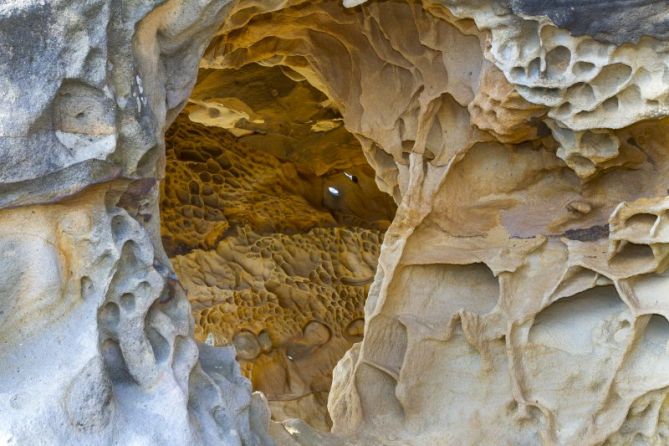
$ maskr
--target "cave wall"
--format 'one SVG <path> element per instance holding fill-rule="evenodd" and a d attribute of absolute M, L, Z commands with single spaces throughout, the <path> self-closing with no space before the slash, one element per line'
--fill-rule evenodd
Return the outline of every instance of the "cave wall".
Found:
<path fill-rule="evenodd" d="M 652 8 L 633 1 L 611 7 L 629 13 L 618 29 L 590 14 L 586 28 L 582 17 L 560 15 L 560 7 L 528 2 L 379 1 L 339 3 L 325 1 L 264 5 L 240 2 L 204 55 L 202 66 L 208 69 L 230 69 L 250 63 L 287 66 L 323 91 L 340 111 L 347 129 L 357 136 L 382 188 L 399 202 L 398 213 L 384 237 L 377 274 L 366 303 L 364 339 L 337 366 L 328 404 L 335 434 L 371 444 L 596 444 L 663 443 L 666 429 L 665 391 L 669 374 L 660 371 L 665 360 L 669 328 L 661 299 L 667 258 L 663 235 L 666 180 L 667 44 L 662 40 L 665 24 Z"/>
<path fill-rule="evenodd" d="M 268 399 L 273 419 L 300 418 L 321 431 L 330 431 L 327 401 L 334 366 L 351 346 L 362 339 L 364 302 L 375 273 L 383 232 L 393 218 L 395 207 L 390 197 L 375 188 L 373 170 L 367 165 L 359 145 L 339 143 L 344 138 L 341 131 L 313 132 L 303 118 L 314 113 L 332 113 L 319 107 L 322 97 L 304 101 L 305 91 L 311 87 L 276 78 L 277 70 L 239 72 L 253 93 L 235 91 L 248 112 L 263 118 L 264 127 L 288 126 L 283 135 L 258 129 L 240 138 L 219 125 L 205 126 L 190 119 L 198 119 L 201 105 L 186 107 L 166 133 L 166 176 L 161 185 L 161 237 L 178 279 L 187 292 L 195 322 L 194 333 L 196 340 L 214 345 L 234 345 L 243 375 Z M 211 88 L 206 102 L 226 103 L 230 81 Z M 278 89 L 279 107 L 266 107 L 258 97 Z M 290 138 L 290 146 L 273 142 Z M 291 130 L 296 126 L 307 126 L 307 131 Z M 279 123 L 271 117 L 279 111 Z M 203 88 L 197 83 L 194 95 Z M 329 189 L 336 187 L 336 197 Z"/>
<path fill-rule="evenodd" d="M 559 2 L 487 0 L 361 1 L 170 1 L 53 0 L 4 3 L 0 9 L 0 161 L 0 233 L 2 237 L 0 380 L 0 432 L 3 442 L 21 444 L 269 444 L 267 403 L 241 376 L 232 349 L 197 345 L 186 299 L 160 243 L 158 194 L 164 166 L 163 131 L 187 102 L 199 62 L 204 69 L 237 69 L 250 63 L 288 67 L 326 95 L 360 143 L 380 187 L 400 204 L 385 237 L 365 310 L 365 336 L 337 366 L 328 403 L 335 436 L 318 435 L 296 421 L 274 434 L 281 445 L 294 439 L 302 444 L 664 444 L 667 434 L 667 368 L 668 311 L 663 292 L 667 286 L 667 129 L 669 70 L 663 2 L 623 1 Z"/>
<path fill-rule="evenodd" d="M 159 239 L 158 184 L 164 164 L 163 134 L 167 123 L 182 107 L 194 83 L 200 58 L 211 36 L 224 20 L 227 2 L 188 1 L 53 1 L 4 2 L 0 7 L 0 157 L 2 164 L 0 183 L 2 266 L 0 276 L 0 438 L 1 444 L 105 444 L 272 444 L 267 434 L 269 415 L 263 395 L 252 395 L 248 381 L 241 376 L 233 348 L 213 348 L 195 343 L 189 305 L 178 283 Z"/>

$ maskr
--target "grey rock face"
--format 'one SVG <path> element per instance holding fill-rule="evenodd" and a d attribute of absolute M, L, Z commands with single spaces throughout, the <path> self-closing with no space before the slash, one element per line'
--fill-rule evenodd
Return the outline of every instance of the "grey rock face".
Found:
<path fill-rule="evenodd" d="M 530 16 L 547 16 L 555 25 L 568 30 L 574 35 L 580 36 L 587 35 L 605 41 L 619 45 L 624 43 L 637 42 L 643 35 L 665 40 L 669 37 L 669 18 L 667 12 L 669 5 L 669 1 L 663 0 L 559 0 L 511 0 L 510 4 L 514 13 Z"/>
<path fill-rule="evenodd" d="M 171 445 L 201 444 L 250 445 L 271 443 L 266 433 L 269 420 L 261 397 L 252 397 L 249 383 L 242 378 L 232 353 L 205 347 L 201 356 L 193 338 L 189 305 L 163 252 L 158 238 L 157 180 L 161 177 L 164 127 L 190 93 L 199 60 L 209 38 L 224 19 L 227 1 L 27 1 L 2 2 L 0 13 L 0 250 L 0 444 L 37 444 L 152 444 Z"/>

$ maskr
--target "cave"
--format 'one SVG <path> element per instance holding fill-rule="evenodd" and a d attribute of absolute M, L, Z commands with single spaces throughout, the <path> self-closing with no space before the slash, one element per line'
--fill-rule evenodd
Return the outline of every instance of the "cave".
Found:
<path fill-rule="evenodd" d="M 194 314 L 196 340 L 215 346 L 233 345 L 243 374 L 251 381 L 254 390 L 264 393 L 276 421 L 298 417 L 323 432 L 332 427 L 326 407 L 334 367 L 351 345 L 362 340 L 364 325 L 364 302 L 374 276 L 383 235 L 394 216 L 396 205 L 389 195 L 377 189 L 373 170 L 365 159 L 360 144 L 344 126 L 340 113 L 331 105 L 326 96 L 291 69 L 250 64 L 237 69 L 202 69 L 186 106 L 166 132 L 166 162 L 160 202 L 162 243 L 181 284 L 185 288 Z"/>
<path fill-rule="evenodd" d="M 0 11 L 0 444 L 300 446 L 601 445 L 666 445 L 669 422 L 669 273 L 669 33 L 665 1 L 413 0 L 7 0 Z"/>

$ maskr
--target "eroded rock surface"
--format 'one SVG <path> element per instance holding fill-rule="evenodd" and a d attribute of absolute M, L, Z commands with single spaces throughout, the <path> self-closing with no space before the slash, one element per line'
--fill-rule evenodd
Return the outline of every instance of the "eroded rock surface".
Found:
<path fill-rule="evenodd" d="M 372 444 L 630 444 L 653 444 L 665 442 L 665 397 L 669 374 L 658 369 L 666 360 L 669 329 L 663 297 L 666 251 L 662 237 L 663 203 L 667 193 L 667 44 L 662 40 L 665 26 L 654 8 L 638 2 L 620 2 L 614 9 L 631 14 L 614 29 L 608 19 L 567 17 L 561 13 L 570 3 L 553 6 L 535 2 L 364 1 L 360 2 L 311 2 L 277 3 L 260 8 L 238 3 L 205 54 L 202 65 L 208 69 L 230 69 L 252 63 L 289 67 L 325 93 L 342 115 L 345 127 L 357 136 L 382 188 L 401 204 L 382 245 L 378 273 L 369 293 L 365 314 L 365 337 L 337 366 L 328 404 L 339 437 Z M 643 16 L 648 23 L 627 20 Z"/>
<path fill-rule="evenodd" d="M 306 160 L 313 159 L 313 165 L 326 164 L 322 159 L 331 156 L 336 147 L 315 148 L 310 146 L 301 147 L 293 157 L 278 158 L 267 151 L 262 138 L 243 143 L 228 132 L 217 127 L 207 127 L 190 121 L 183 115 L 168 130 L 167 166 L 161 201 L 162 234 L 167 252 L 171 255 L 185 253 L 195 248 L 214 249 L 229 231 L 239 226 L 245 226 L 259 234 L 290 233 L 303 233 L 317 227 L 353 226 L 383 231 L 390 223 L 396 206 L 391 199 L 375 187 L 373 171 L 366 164 L 358 145 L 358 155 L 337 161 L 338 168 L 333 167 L 317 173 L 302 166 L 310 164 Z M 351 150 L 344 147 L 342 157 Z"/>
<path fill-rule="evenodd" d="M 209 38 L 225 18 L 226 2 L 58 1 L 11 1 L 0 4 L 0 161 L 0 243 L 2 247 L 0 293 L 0 444 L 96 445 L 272 444 L 268 434 L 269 414 L 262 395 L 252 395 L 250 384 L 240 373 L 232 348 L 198 347 L 193 337 L 193 324 L 185 294 L 181 292 L 159 239 L 158 193 L 164 149 L 163 135 L 167 120 L 181 108 L 195 79 L 198 62 Z"/>
<path fill-rule="evenodd" d="M 358 144 L 356 156 L 346 157 L 351 148 L 335 145 L 343 137 L 338 133 L 318 132 L 323 146 L 310 145 L 297 146 L 302 138 L 293 134 L 296 146 L 290 152 L 279 154 L 286 158 L 292 154 L 294 160 L 283 161 L 272 154 L 272 135 L 240 140 L 218 126 L 208 127 L 189 121 L 184 113 L 171 127 L 167 135 L 167 166 L 161 201 L 162 238 L 178 277 L 187 290 L 194 314 L 196 339 L 218 345 L 234 345 L 243 374 L 250 378 L 254 389 L 262 391 L 269 401 L 274 419 L 301 418 L 319 430 L 328 431 L 331 424 L 325 407 L 333 368 L 352 344 L 362 339 L 364 302 L 375 272 L 383 232 L 392 218 L 395 207 L 390 197 L 377 190 Z M 266 71 L 266 79 L 253 70 L 256 79 L 255 92 L 274 89 L 276 85 L 275 71 Z M 332 168 L 322 171 L 330 156 L 343 171 Z M 257 109 L 253 96 L 239 95 Z M 302 107 L 321 108 L 317 103 L 306 102 Z M 304 89 L 291 81 L 293 89 Z M 331 153 L 339 150 L 340 158 Z M 336 187 L 337 197 L 330 189 Z"/>
<path fill-rule="evenodd" d="M 326 97 L 326 105 L 307 112 L 310 132 L 344 127 L 357 138 L 380 186 L 400 204 L 385 237 L 365 308 L 364 340 L 348 351 L 335 369 L 328 403 L 334 434 L 316 433 L 297 420 L 270 427 L 278 443 L 399 445 L 452 444 L 666 444 L 667 436 L 669 308 L 666 302 L 669 78 L 665 1 L 407 0 L 71 1 L 5 1 L 0 8 L 0 233 L 3 252 L 0 294 L 0 442 L 13 444 L 269 444 L 267 403 L 240 374 L 232 349 L 196 344 L 189 307 L 160 242 L 158 199 L 164 164 L 163 131 L 187 103 L 199 63 L 215 77 L 251 64 L 273 67 L 295 82 L 306 81 Z M 225 126 L 247 139 L 265 133 L 275 138 L 270 153 L 279 160 L 294 144 L 282 144 L 269 107 L 254 108 L 231 92 L 197 91 L 188 113 L 207 123 L 226 112 Z M 235 219 L 204 213 L 192 234 L 205 235 L 192 247 L 175 235 L 172 246 L 202 263 L 208 257 L 186 249 L 206 249 L 221 257 L 221 225 Z M 275 252 L 310 245 L 292 233 L 267 258 L 266 272 L 281 276 L 289 294 L 302 289 Z M 327 337 L 309 309 L 292 327 L 312 342 L 289 340 L 304 352 Z M 236 340 L 249 357 L 270 343 L 255 331 Z M 206 207 L 199 184 L 179 206 Z M 277 90 L 277 96 L 293 104 L 301 92 Z M 269 336 L 274 350 L 282 353 L 284 338 Z M 286 118 L 282 123 L 300 132 L 305 123 Z M 254 225 L 263 222 L 240 203 Z M 331 274 L 332 288 L 348 276 Z M 173 228 L 187 228 L 175 213 Z M 211 284 L 193 287 L 204 294 Z"/>
<path fill-rule="evenodd" d="M 188 291 L 195 317 L 197 339 L 206 340 L 209 336 L 218 345 L 234 344 L 244 375 L 250 378 L 254 389 L 262 391 L 270 402 L 275 419 L 302 418 L 317 429 L 328 430 L 330 423 L 325 410 L 333 369 L 337 362 L 354 343 L 362 340 L 364 302 L 374 273 L 382 236 L 376 231 L 342 228 L 316 228 L 305 234 L 260 236 L 248 231 L 225 238 L 214 251 L 197 250 L 173 259 L 174 268 Z"/>

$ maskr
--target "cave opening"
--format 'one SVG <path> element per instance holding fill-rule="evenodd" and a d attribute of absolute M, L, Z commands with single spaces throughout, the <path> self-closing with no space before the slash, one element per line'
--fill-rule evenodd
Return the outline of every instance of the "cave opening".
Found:
<path fill-rule="evenodd" d="M 234 345 L 243 374 L 267 397 L 274 419 L 301 418 L 317 429 L 330 430 L 326 406 L 334 365 L 353 344 L 362 340 L 364 324 L 364 302 L 374 276 L 383 235 L 397 210 L 391 197 L 377 189 L 373 170 L 369 165 L 356 138 L 346 130 L 341 116 L 324 94 L 290 68 L 250 64 L 238 69 L 201 69 L 187 105 L 166 132 L 166 167 L 161 189 L 161 234 L 164 247 L 191 302 L 197 340 L 214 345 Z"/>

